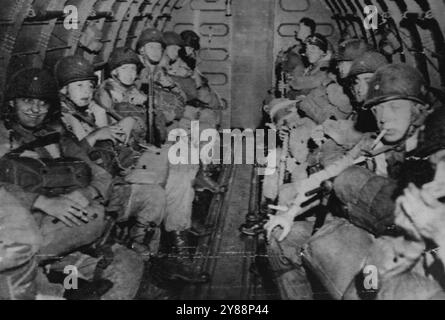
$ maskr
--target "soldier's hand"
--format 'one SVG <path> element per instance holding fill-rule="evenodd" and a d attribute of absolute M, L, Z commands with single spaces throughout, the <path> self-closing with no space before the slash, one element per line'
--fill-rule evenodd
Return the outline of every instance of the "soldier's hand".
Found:
<path fill-rule="evenodd" d="M 88 136 L 87 139 L 90 145 L 94 146 L 97 141 L 112 140 L 115 144 L 118 140 L 120 142 L 124 142 L 125 140 L 125 133 L 122 128 L 121 128 L 117 126 L 113 126 L 111 127 L 104 127 L 100 129 L 99 129 Z"/>
<path fill-rule="evenodd" d="M 286 183 L 279 187 L 279 204 L 288 206 L 292 205 L 292 204 L 294 200 L 298 196 L 299 192 L 298 192 L 300 184 L 299 182 L 295 182 L 293 183 Z"/>
<path fill-rule="evenodd" d="M 129 96 L 129 101 L 131 104 L 138 105 L 144 105 L 147 101 L 147 97 L 145 94 L 141 93 L 136 93 Z"/>
<path fill-rule="evenodd" d="M 173 81 L 170 76 L 166 75 L 162 75 L 158 77 L 158 82 L 162 87 L 167 88 L 171 88 L 175 86 L 175 83 Z"/>
<path fill-rule="evenodd" d="M 283 141 L 287 138 L 289 137 L 290 133 L 290 128 L 287 126 L 281 126 L 281 128 L 279 130 L 278 134 L 281 141 Z"/>
<path fill-rule="evenodd" d="M 59 220 L 69 227 L 73 227 L 82 225 L 84 223 L 88 223 L 88 212 L 75 202 L 65 197 L 59 197 L 51 198 L 43 196 L 40 196 L 34 204 L 34 209 L 37 209 Z"/>
<path fill-rule="evenodd" d="M 124 129 L 119 123 L 118 125 L 110 126 L 109 129 L 111 133 L 111 135 L 114 139 L 114 141 L 115 141 L 123 143 L 127 140 L 126 129 Z"/>
<path fill-rule="evenodd" d="M 124 143 L 127 144 L 131 136 L 133 130 L 136 124 L 136 119 L 132 117 L 127 117 L 125 118 L 119 122 L 118 127 L 120 127 L 124 133 L 125 135 L 125 139 Z"/>
<path fill-rule="evenodd" d="M 321 146 L 324 142 L 326 139 L 324 129 L 322 125 L 319 125 L 312 129 L 311 136 L 312 140 L 319 146 Z"/>
<path fill-rule="evenodd" d="M 410 184 L 405 190 L 403 195 L 397 199 L 397 203 L 409 217 L 417 230 L 423 237 L 437 241 L 443 242 L 442 236 L 443 236 L 445 228 L 445 205 L 439 201 L 437 199 L 432 193 L 427 190 L 422 190 L 418 188 L 413 184 Z"/>
<path fill-rule="evenodd" d="M 83 194 L 78 190 L 76 190 L 68 194 L 63 195 L 63 197 L 65 197 L 78 204 L 81 208 L 85 209 L 86 208 L 90 205 L 90 200 Z"/>
<path fill-rule="evenodd" d="M 275 228 L 280 227 L 282 230 L 277 240 L 280 242 L 284 240 L 286 238 L 290 231 L 293 224 L 294 216 L 288 212 L 280 213 L 275 214 L 277 215 L 269 215 L 269 220 L 264 226 L 265 231 L 266 229 L 267 234 L 267 238 L 270 242 L 271 238 L 271 235 Z"/>

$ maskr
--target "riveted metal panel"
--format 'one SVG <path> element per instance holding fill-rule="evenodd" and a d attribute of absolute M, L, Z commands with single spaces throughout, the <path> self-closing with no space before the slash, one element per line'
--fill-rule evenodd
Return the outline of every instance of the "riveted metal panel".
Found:
<path fill-rule="evenodd" d="M 200 31 L 201 35 L 208 37 L 224 37 L 228 36 L 229 32 L 229 27 L 227 24 L 217 23 L 202 23 L 200 27 Z"/>
<path fill-rule="evenodd" d="M 280 24 L 277 31 L 279 36 L 285 38 L 294 38 L 295 36 L 295 32 L 298 28 L 298 23 L 284 23 Z M 332 37 L 335 33 L 335 29 L 333 25 L 332 24 L 324 23 L 320 23 L 318 24 L 317 25 L 317 32 L 322 34 L 327 37 Z"/>
<path fill-rule="evenodd" d="M 200 59 L 204 61 L 223 62 L 227 61 L 229 58 L 229 53 L 227 49 L 225 48 L 206 48 L 202 50 L 201 50 L 199 54 Z"/>
<path fill-rule="evenodd" d="M 203 72 L 204 76 L 209 80 L 209 84 L 212 86 L 224 86 L 228 84 L 228 75 L 223 72 Z"/>
<path fill-rule="evenodd" d="M 212 12 L 219 11 L 225 11 L 226 9 L 225 4 L 225 0 L 192 0 L 190 4 L 191 10 L 208 11 Z"/>
<path fill-rule="evenodd" d="M 292 0 L 279 0 L 279 6 L 282 11 L 289 12 L 303 12 L 309 10 L 310 6 L 310 4 L 309 0 L 300 0 L 296 1 Z"/>
<path fill-rule="evenodd" d="M 233 1 L 233 29 L 237 31 L 233 36 L 232 65 L 232 104 L 231 123 L 232 127 L 243 128 L 255 128 L 261 123 L 262 113 L 262 103 L 270 87 L 273 65 L 273 52 L 274 22 L 274 2 L 266 0 Z"/>

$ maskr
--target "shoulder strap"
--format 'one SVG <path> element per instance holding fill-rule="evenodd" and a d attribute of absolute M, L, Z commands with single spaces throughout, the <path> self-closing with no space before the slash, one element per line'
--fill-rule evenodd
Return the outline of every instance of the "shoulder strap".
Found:
<path fill-rule="evenodd" d="M 27 150 L 34 150 L 38 148 L 44 147 L 52 144 L 59 143 L 60 139 L 61 136 L 59 132 L 52 132 L 44 136 L 42 136 L 30 142 L 26 143 L 19 147 L 9 152 L 8 155 L 17 155 L 22 153 Z"/>

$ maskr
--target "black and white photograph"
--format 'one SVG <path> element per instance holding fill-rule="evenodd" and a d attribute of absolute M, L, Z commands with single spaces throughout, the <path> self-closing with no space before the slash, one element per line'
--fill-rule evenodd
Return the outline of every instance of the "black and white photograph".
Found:
<path fill-rule="evenodd" d="M 166 301 L 174 304 L 149 304 L 144 307 L 172 317 L 271 317 L 279 312 L 297 312 L 283 300 L 414 300 L 445 300 L 445 0 L 0 0 L 0 300 L 111 300 Z"/>

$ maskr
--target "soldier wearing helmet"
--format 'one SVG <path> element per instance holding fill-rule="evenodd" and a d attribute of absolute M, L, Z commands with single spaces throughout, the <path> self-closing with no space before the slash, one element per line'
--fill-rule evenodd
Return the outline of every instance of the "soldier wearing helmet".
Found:
<path fill-rule="evenodd" d="M 96 160 L 111 174 L 116 178 L 121 176 L 113 163 L 117 161 L 119 167 L 123 170 L 127 169 L 127 178 L 131 173 L 131 163 L 122 164 L 121 155 L 131 153 L 135 162 L 139 153 L 128 144 L 133 143 L 133 132 L 138 122 L 137 112 L 131 112 L 136 116 L 129 116 L 125 109 L 115 108 L 121 102 L 125 103 L 124 99 L 130 100 L 129 92 L 138 94 L 142 103 L 144 97 L 129 81 L 134 81 L 134 73 L 138 61 L 131 51 L 124 49 L 119 49 L 110 61 L 111 74 L 114 75 L 111 81 L 106 81 L 96 97 L 100 105 L 92 100 L 94 93 L 94 84 L 91 80 L 94 74 L 94 67 L 86 60 L 77 56 L 71 56 L 63 58 L 56 63 L 55 70 L 59 85 L 62 98 L 62 120 L 66 128 L 75 135 L 78 140 L 88 147 L 90 154 L 99 154 Z M 140 254 L 147 256 L 150 252 L 150 244 L 151 238 L 146 236 L 159 226 L 163 219 L 165 210 L 165 191 L 158 183 L 162 184 L 166 174 L 166 170 L 159 170 L 159 176 L 151 178 L 143 184 L 129 179 L 113 184 L 107 210 L 118 214 L 118 221 L 125 221 L 132 217 L 138 222 L 131 228 L 129 245 Z M 109 148 L 112 155 L 112 161 L 107 161 L 107 155 L 97 150 Z M 88 97 L 88 104 L 84 105 L 77 95 L 81 93 Z M 141 178 L 147 178 L 148 173 L 144 175 L 140 174 Z M 117 118 L 107 116 L 117 114 Z M 158 178 L 162 181 L 152 181 Z"/>
<path fill-rule="evenodd" d="M 62 119 L 65 124 L 76 136 L 80 140 L 86 139 L 92 147 L 97 140 L 108 138 L 112 140 L 123 139 L 118 134 L 118 130 L 113 131 L 104 129 L 100 131 L 95 132 L 91 126 L 84 125 L 75 117 L 71 114 L 78 112 L 86 115 L 91 122 L 96 124 L 100 127 L 105 127 L 107 122 L 107 118 L 105 110 L 96 104 L 93 100 L 95 87 L 97 83 L 94 67 L 89 61 L 82 57 L 77 56 L 69 56 L 62 58 L 56 63 L 54 71 L 60 92 L 63 112 Z"/>
<path fill-rule="evenodd" d="M 308 17 L 303 17 L 298 24 L 298 28 L 295 35 L 296 44 L 285 50 L 283 48 L 278 54 L 275 65 L 277 79 L 280 78 L 280 73 L 285 72 L 289 79 L 300 74 L 304 68 L 308 66 L 307 58 L 305 55 L 305 43 L 306 39 L 315 33 L 316 29 L 316 22 Z"/>
<path fill-rule="evenodd" d="M 312 90 L 318 87 L 328 79 L 328 68 L 332 57 L 332 53 L 329 49 L 329 41 L 322 35 L 317 33 L 310 36 L 305 40 L 306 47 L 305 52 L 309 65 L 305 70 L 302 76 L 295 77 L 289 83 L 290 88 L 297 91 L 299 95 L 308 93 Z"/>
<path fill-rule="evenodd" d="M 95 101 L 101 106 L 112 113 L 117 112 L 118 116 L 114 118 L 112 122 L 120 121 L 126 127 L 127 141 L 134 137 L 140 142 L 145 141 L 146 127 L 146 110 L 145 106 L 147 99 L 146 95 L 136 87 L 136 83 L 141 65 L 139 57 L 134 51 L 128 48 L 117 48 L 111 55 L 108 62 L 108 69 L 110 77 L 101 84 L 95 93 Z"/>
<path fill-rule="evenodd" d="M 169 74 L 177 63 L 184 62 L 179 59 L 171 67 L 161 63 L 161 58 L 167 45 L 183 45 L 176 35 L 168 32 L 165 39 L 163 34 L 153 29 L 148 29 L 143 32 L 138 42 L 137 49 L 144 67 L 140 76 L 140 89 L 145 93 L 153 95 L 155 126 L 158 132 L 155 143 L 159 146 L 170 147 L 173 141 L 168 141 L 168 134 L 172 129 L 181 128 L 187 130 L 190 126 L 191 119 L 184 118 L 187 96 L 180 86 Z M 195 272 L 191 266 L 191 261 L 188 254 L 188 232 L 191 228 L 191 213 L 194 194 L 193 184 L 199 169 L 199 165 L 187 164 L 175 164 L 169 163 L 169 171 L 165 186 L 166 194 L 166 206 L 165 229 L 171 235 L 173 246 L 170 250 L 176 255 L 184 258 L 178 266 L 176 272 L 181 273 L 181 278 L 191 281 L 198 281 L 203 274 Z"/>
<path fill-rule="evenodd" d="M 194 70 L 196 67 L 197 56 L 199 51 L 201 48 L 200 42 L 200 38 L 194 31 L 190 30 L 184 30 L 180 35 L 184 42 L 184 49 L 180 51 L 180 56 L 183 61 L 187 64 L 190 69 Z"/>
<path fill-rule="evenodd" d="M 218 94 L 212 89 L 207 80 L 196 67 L 197 55 L 200 48 L 200 38 L 196 33 L 190 30 L 186 30 L 181 33 L 182 44 L 183 46 L 179 52 L 180 58 L 174 64 L 167 68 L 167 72 L 175 82 L 185 93 L 187 97 L 187 101 L 184 114 L 185 121 L 199 121 L 200 129 L 212 128 L 216 129 L 220 126 L 221 116 L 222 102 Z M 195 186 L 200 189 L 206 189 L 215 192 L 219 192 L 220 188 L 216 182 L 211 179 L 210 165 L 201 164 L 201 168 L 195 180 Z"/>
<path fill-rule="evenodd" d="M 386 212 L 398 229 L 398 233 L 380 237 L 366 250 L 367 254 L 363 259 L 365 263 L 374 265 L 379 273 L 379 286 L 378 291 L 374 293 L 377 299 L 387 300 L 406 299 L 443 299 L 443 272 L 436 269 L 433 261 L 437 259 L 444 261 L 443 247 L 443 230 L 445 206 L 443 202 L 445 179 L 445 149 L 443 129 L 443 122 L 445 118 L 444 108 L 439 108 L 428 116 L 419 135 L 419 140 L 416 148 L 409 153 L 401 173 L 397 178 L 397 190 L 392 194 L 386 196 L 386 207 L 389 203 L 392 211 Z M 350 286 L 345 294 L 348 299 L 357 299 L 357 293 L 361 288 L 354 286 Z M 414 91 L 405 91 L 407 99 L 418 99 L 411 95 Z M 392 200 L 397 197 L 396 201 Z"/>
<path fill-rule="evenodd" d="M 425 119 L 426 112 L 429 107 L 426 103 L 423 94 L 425 88 L 425 84 L 422 75 L 415 69 L 405 64 L 393 64 L 379 69 L 370 81 L 368 94 L 365 102 L 364 107 L 371 110 L 375 115 L 380 131 L 385 131 L 384 142 L 391 144 L 399 144 L 414 136 Z"/>
<path fill-rule="evenodd" d="M 56 81 L 50 72 L 41 69 L 29 68 L 18 71 L 12 76 L 6 92 L 5 106 L 3 122 L 0 126 L 0 155 L 1 159 L 0 190 L 2 201 L 0 205 L 0 217 L 4 227 L 0 232 L 0 285 L 4 290 L 0 290 L 0 299 L 35 299 L 39 295 L 49 294 L 50 285 L 44 281 L 37 281 L 38 265 L 46 262 L 47 257 L 57 256 L 62 258 L 71 253 L 98 240 L 105 230 L 104 209 L 102 205 L 111 183 L 111 175 L 90 160 L 83 146 L 60 126 L 60 106 Z M 56 291 L 62 296 L 64 289 L 58 287 Z M 53 174 L 50 178 L 44 175 L 49 171 Z M 42 163 L 47 167 L 41 169 Z M 81 262 L 78 267 L 83 268 Z"/>
<path fill-rule="evenodd" d="M 185 42 L 181 36 L 175 32 L 169 31 L 163 34 L 166 42 L 166 48 L 163 59 L 162 64 L 166 70 L 167 73 L 178 86 L 183 90 L 186 95 L 187 101 L 189 101 L 197 98 L 197 91 L 195 79 L 193 77 L 195 70 L 189 67 L 185 60 L 187 61 L 187 57 L 185 51 Z"/>
<path fill-rule="evenodd" d="M 137 134 L 137 126 L 140 122 L 142 107 L 134 105 L 130 102 L 120 109 L 116 108 L 120 103 L 113 103 L 113 98 L 120 101 L 116 91 L 108 93 L 101 89 L 95 99 L 102 105 L 88 99 L 90 103 L 86 106 L 75 102 L 84 100 L 76 98 L 77 86 L 82 86 L 84 81 L 90 81 L 83 92 L 88 97 L 93 96 L 94 84 L 89 80 L 93 78 L 94 68 L 89 62 L 78 56 L 64 57 L 56 64 L 55 71 L 58 81 L 62 98 L 62 119 L 67 129 L 72 132 L 82 144 L 88 146 L 90 154 L 113 175 L 114 179 L 108 197 L 107 212 L 117 217 L 117 223 L 124 223 L 133 217 L 136 223 L 131 226 L 125 243 L 142 257 L 147 259 L 158 251 L 160 231 L 160 225 L 164 221 L 166 213 L 166 193 L 165 188 L 168 174 L 167 149 L 159 150 L 144 151 L 140 146 L 141 140 L 133 139 L 133 131 Z M 110 63 L 111 73 L 120 76 L 116 71 L 122 66 L 135 64 L 136 60 L 132 52 L 121 48 L 111 58 Z M 180 275 L 185 281 L 201 281 L 201 274 L 197 274 L 190 268 L 178 268 L 175 273 Z M 138 44 L 145 47 L 144 41 L 158 40 L 144 35 L 144 40 Z M 132 108 L 130 115 L 126 112 L 130 104 Z M 125 85 L 119 80 L 115 80 L 114 84 Z M 110 150 L 112 160 L 107 160 L 110 156 L 106 150 Z M 125 77 L 125 81 L 133 77 Z"/>
<path fill-rule="evenodd" d="M 366 107 L 374 108 L 379 128 L 382 132 L 382 142 L 374 141 L 366 134 L 359 143 L 342 158 L 294 187 L 296 199 L 287 211 L 272 216 L 265 227 L 273 241 L 270 248 L 272 256 L 276 256 L 277 268 L 288 268 L 278 261 L 288 261 L 297 268 L 280 276 L 278 281 L 283 281 L 283 286 L 289 289 L 288 294 L 298 296 L 298 295 L 311 296 L 310 290 L 296 292 L 291 289 L 292 284 L 305 288 L 309 288 L 305 271 L 301 266 L 304 254 L 300 256 L 288 255 L 288 252 L 298 252 L 307 243 L 314 225 L 308 221 L 293 222 L 295 217 L 312 206 L 303 209 L 301 204 L 309 198 L 304 194 L 311 188 L 319 186 L 321 182 L 320 177 L 333 172 L 340 173 L 334 181 L 334 191 L 338 198 L 349 208 L 348 213 L 349 220 L 356 225 L 375 234 L 380 234 L 394 223 L 392 191 L 395 191 L 395 184 L 386 178 L 397 178 L 399 174 L 407 152 L 416 147 L 416 137 L 428 107 L 422 99 L 422 90 L 423 80 L 418 71 L 406 65 L 394 65 L 382 66 L 370 81 L 370 89 L 365 103 Z M 340 268 L 350 270 L 350 283 L 361 266 L 356 264 L 345 258 L 343 262 L 333 259 L 329 263 L 333 269 Z M 350 244 L 352 238 L 341 244 L 335 236 L 343 227 L 338 226 L 335 218 L 333 222 L 328 222 L 324 228 L 333 229 L 332 237 L 326 242 L 335 247 L 329 250 L 336 250 L 346 243 Z M 363 151 L 368 150 L 373 160 L 368 163 L 369 169 L 354 166 L 350 166 Z M 344 290 L 348 286 L 332 274 L 334 280 L 329 288 L 334 287 L 338 290 Z M 369 243 L 357 242 L 357 246 L 364 246 L 359 252 L 366 253 Z M 312 258 L 320 252 L 322 259 L 327 255 L 318 251 L 310 253 Z M 358 256 L 352 261 L 361 261 Z M 273 230 L 278 226 L 284 230 Z M 314 242 L 316 238 L 308 242 Z M 322 277 L 322 273 L 316 275 Z"/>
<path fill-rule="evenodd" d="M 162 33 L 156 29 L 150 28 L 143 31 L 137 43 L 136 48 L 137 53 L 141 55 L 144 65 L 149 64 L 153 65 L 157 65 L 161 61 L 164 50 L 166 45 Z"/>
<path fill-rule="evenodd" d="M 179 56 L 179 52 L 185 45 L 185 43 L 181 37 L 178 33 L 172 31 L 168 31 L 163 33 L 163 37 L 165 42 L 166 48 L 164 53 L 164 57 L 166 66 L 170 66 L 172 65 L 178 60 Z"/>
<path fill-rule="evenodd" d="M 340 78 L 345 78 L 348 74 L 352 66 L 354 60 L 360 57 L 366 52 L 371 50 L 371 47 L 364 40 L 358 39 L 350 39 L 346 40 L 339 45 L 338 51 L 335 57 L 335 59 L 337 66 L 339 72 Z"/>
<path fill-rule="evenodd" d="M 165 66 L 161 62 L 166 47 L 166 43 L 162 33 L 155 28 L 150 28 L 143 31 L 137 43 L 136 50 L 139 56 L 143 66 L 137 86 L 141 91 L 148 95 L 152 91 L 154 103 L 155 130 L 154 131 L 155 137 L 149 138 L 155 140 L 155 144 L 159 146 L 163 144 L 167 141 L 168 132 L 182 117 L 186 100 L 186 95 L 171 78 L 167 73 Z"/>
<path fill-rule="evenodd" d="M 348 74 L 347 75 L 351 80 L 353 82 L 352 87 L 352 92 L 354 96 L 356 102 L 362 104 L 366 98 L 368 91 L 369 85 L 369 81 L 377 70 L 387 64 L 389 63 L 381 53 L 369 51 L 360 56 L 353 61 Z"/>

